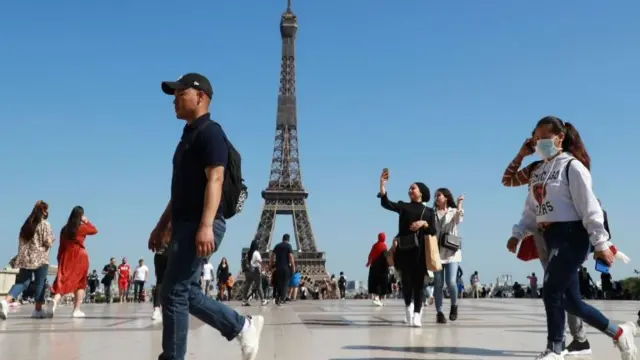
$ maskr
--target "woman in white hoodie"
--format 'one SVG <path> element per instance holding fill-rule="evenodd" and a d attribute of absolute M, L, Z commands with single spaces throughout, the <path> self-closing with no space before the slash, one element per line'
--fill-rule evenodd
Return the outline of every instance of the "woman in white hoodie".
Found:
<path fill-rule="evenodd" d="M 542 360 L 563 360 L 565 311 L 575 315 L 613 339 L 621 354 L 622 360 L 635 360 L 638 353 L 634 340 L 637 330 L 634 322 L 618 325 L 611 321 L 598 310 L 582 300 L 579 290 L 578 270 L 593 247 L 595 257 L 610 266 L 613 262 L 616 254 L 610 249 L 609 235 L 605 228 L 603 211 L 592 189 L 592 179 L 589 169 L 590 159 L 579 134 L 572 125 L 552 116 L 548 116 L 541 119 L 536 126 L 532 142 L 543 163 L 531 172 L 529 191 L 522 216 L 507 244 L 508 251 L 515 252 L 520 241 L 528 234 L 540 232 L 547 246 L 549 257 L 545 275 L 543 297 L 547 319 L 548 332 L 546 349 L 535 359 Z"/>

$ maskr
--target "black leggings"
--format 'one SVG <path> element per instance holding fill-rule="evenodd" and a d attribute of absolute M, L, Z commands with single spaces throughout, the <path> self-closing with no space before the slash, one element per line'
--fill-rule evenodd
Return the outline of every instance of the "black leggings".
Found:
<path fill-rule="evenodd" d="M 153 295 L 153 307 L 161 307 L 160 300 L 160 289 L 165 272 L 167 265 L 168 256 L 164 254 L 154 254 L 154 265 L 156 278 L 156 282 L 155 291 Z"/>
<path fill-rule="evenodd" d="M 424 265 L 424 261 L 420 261 L 425 256 L 420 256 L 423 252 L 419 249 L 403 250 L 401 254 L 397 254 L 400 267 L 403 295 L 405 306 L 409 306 L 413 302 L 415 313 L 420 313 L 422 306 L 423 294 L 425 282 L 426 269 Z"/>

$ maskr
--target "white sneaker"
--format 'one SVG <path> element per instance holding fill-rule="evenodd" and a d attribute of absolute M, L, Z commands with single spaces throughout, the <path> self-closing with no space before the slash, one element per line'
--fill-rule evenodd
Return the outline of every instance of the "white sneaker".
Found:
<path fill-rule="evenodd" d="M 405 308 L 405 318 L 404 323 L 411 325 L 414 311 L 414 305 L 412 302 L 410 305 Z"/>
<path fill-rule="evenodd" d="M 0 319 L 4 319 L 3 320 L 7 319 L 8 314 L 9 310 L 9 305 L 6 300 L 2 299 L 4 300 L 0 300 Z"/>
<path fill-rule="evenodd" d="M 381 307 L 383 306 L 382 302 L 378 299 L 374 299 L 376 300 L 373 300 L 373 304 L 376 306 Z"/>
<path fill-rule="evenodd" d="M 634 322 L 628 322 L 619 326 L 623 332 L 621 336 L 614 343 L 621 353 L 621 360 L 637 360 L 637 348 L 635 344 L 635 336 L 637 332 L 637 328 Z"/>
<path fill-rule="evenodd" d="M 162 320 L 162 313 L 160 308 L 159 307 L 155 307 L 152 315 L 151 319 L 155 321 Z"/>
<path fill-rule="evenodd" d="M 72 314 L 72 318 L 84 318 L 86 316 L 85 313 L 78 309 L 75 309 Z"/>
<path fill-rule="evenodd" d="M 250 321 L 249 327 L 240 333 L 237 338 L 241 346 L 242 358 L 244 360 L 255 360 L 258 352 L 261 333 L 264 325 L 264 318 L 261 316 L 246 316 L 245 321 Z"/>
<path fill-rule="evenodd" d="M 547 349 L 542 353 L 535 358 L 535 360 L 564 360 L 565 358 L 563 355 L 559 354 Z"/>
<path fill-rule="evenodd" d="M 34 309 L 31 315 L 31 318 L 38 319 L 42 319 L 46 317 L 46 313 L 45 311 L 41 309 L 42 310 L 36 310 Z"/>
<path fill-rule="evenodd" d="M 413 314 L 412 323 L 411 325 L 414 327 L 422 327 L 422 314 L 421 312 L 419 313 L 415 313 Z"/>
<path fill-rule="evenodd" d="M 263 301 L 262 299 L 261 306 L 267 306 L 269 304 L 269 300 L 265 299 Z"/>
<path fill-rule="evenodd" d="M 48 303 L 47 310 L 47 316 L 52 318 L 53 317 L 54 317 L 56 309 L 57 309 L 57 302 L 54 300 L 52 300 L 52 301 Z"/>

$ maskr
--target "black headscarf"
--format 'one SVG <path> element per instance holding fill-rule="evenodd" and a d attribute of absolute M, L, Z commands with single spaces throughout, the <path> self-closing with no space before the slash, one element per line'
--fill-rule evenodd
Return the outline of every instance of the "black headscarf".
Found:
<path fill-rule="evenodd" d="M 430 191 L 429 189 L 424 183 L 420 182 L 415 182 L 416 185 L 420 191 L 422 195 L 422 202 L 424 202 L 425 203 L 430 201 Z"/>

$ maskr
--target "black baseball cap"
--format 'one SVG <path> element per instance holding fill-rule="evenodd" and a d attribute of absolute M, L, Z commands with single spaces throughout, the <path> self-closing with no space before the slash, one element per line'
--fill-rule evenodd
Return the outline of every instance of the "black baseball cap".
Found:
<path fill-rule="evenodd" d="M 163 81 L 161 84 L 162 91 L 166 94 L 170 95 L 174 95 L 176 90 L 182 90 L 186 89 L 191 88 L 202 91 L 211 99 L 213 94 L 213 90 L 211 84 L 208 79 L 204 76 L 200 74 L 196 73 L 189 73 L 182 76 L 176 81 Z"/>

